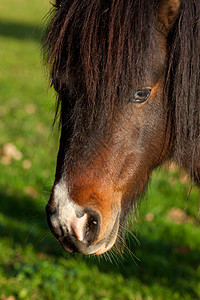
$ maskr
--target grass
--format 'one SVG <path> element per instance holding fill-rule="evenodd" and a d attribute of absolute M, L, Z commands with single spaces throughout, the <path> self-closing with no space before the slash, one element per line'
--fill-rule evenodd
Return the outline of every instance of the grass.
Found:
<path fill-rule="evenodd" d="M 141 244 L 136 243 L 129 232 L 127 236 L 127 243 L 132 253 L 128 252 L 122 257 L 111 254 L 109 258 L 98 258 L 67 254 L 61 248 L 50 233 L 46 223 L 44 208 L 49 196 L 54 177 L 58 144 L 58 133 L 51 127 L 54 109 L 54 93 L 47 90 L 47 82 L 41 62 L 40 51 L 40 42 L 44 24 L 42 18 L 46 13 L 49 7 L 48 0 L 37 0 L 33 1 L 19 0 L 1 0 L 0 7 L 0 122 L 0 148 L 9 143 L 15 146 L 23 156 L 20 160 L 12 159 L 8 161 L 0 159 L 0 296 L 0 300 L 11 299 L 71 299 L 92 300 L 103 299 L 107 300 L 178 299 L 200 299 L 200 230 L 199 225 L 196 221 L 199 209 L 198 190 L 194 187 L 187 205 L 187 196 L 190 184 L 183 177 L 179 178 L 177 170 L 169 171 L 163 168 L 156 171 L 152 178 L 149 190 L 143 200 L 138 215 L 129 227 L 139 240 Z M 177 208 L 174 221 L 169 215 L 173 207 Z M 186 218 L 179 220 L 177 212 L 182 212 Z"/>

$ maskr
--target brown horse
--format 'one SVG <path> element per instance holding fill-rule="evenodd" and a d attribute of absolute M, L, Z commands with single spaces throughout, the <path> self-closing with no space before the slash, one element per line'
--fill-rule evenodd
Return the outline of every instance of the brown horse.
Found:
<path fill-rule="evenodd" d="M 66 251 L 88 254 L 101 254 L 109 250 L 116 242 L 120 226 L 125 222 L 127 215 L 147 185 L 151 171 L 167 159 L 173 157 L 198 183 L 200 179 L 200 170 L 199 166 L 200 154 L 200 21 L 200 0 L 57 0 L 52 11 L 51 18 L 44 41 L 44 55 L 50 68 L 51 81 L 58 95 L 57 116 L 60 107 L 60 115 L 61 135 L 55 180 L 50 199 L 46 208 L 48 222 L 51 230 Z"/>

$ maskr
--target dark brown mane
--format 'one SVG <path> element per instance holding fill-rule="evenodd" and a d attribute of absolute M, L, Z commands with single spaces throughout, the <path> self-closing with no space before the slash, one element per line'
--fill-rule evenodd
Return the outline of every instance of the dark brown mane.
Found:
<path fill-rule="evenodd" d="M 178 162 L 189 170 L 192 177 L 194 176 L 197 181 L 200 182 L 199 165 L 199 159 L 200 151 L 199 147 L 200 131 L 200 0 L 188 1 L 183 0 L 181 8 L 180 15 L 169 36 L 168 41 L 170 48 L 169 54 L 168 75 L 168 95 L 169 107 L 171 111 L 171 116 L 174 128 L 175 142 L 175 156 Z"/>
<path fill-rule="evenodd" d="M 70 89 L 76 94 L 80 80 L 80 76 L 84 76 L 80 81 L 85 83 L 81 88 L 85 93 L 93 111 L 95 106 L 104 105 L 104 110 L 106 107 L 107 115 L 111 114 L 113 105 L 116 100 L 118 95 L 122 96 L 137 82 L 143 77 L 147 66 L 151 61 L 150 54 L 155 46 L 154 31 L 154 26 L 151 25 L 155 23 L 157 1 L 147 0 L 116 0 L 108 1 L 96 0 L 86 1 L 75 0 L 73 1 L 58 1 L 53 12 L 54 18 L 47 31 L 44 46 L 45 56 L 50 66 L 52 79 L 52 83 L 57 91 L 62 94 L 63 90 Z M 74 86 L 70 85 L 73 80 Z"/>

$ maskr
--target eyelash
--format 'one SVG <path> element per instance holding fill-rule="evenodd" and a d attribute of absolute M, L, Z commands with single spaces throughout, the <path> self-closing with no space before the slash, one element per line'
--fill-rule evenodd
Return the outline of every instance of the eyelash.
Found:
<path fill-rule="evenodd" d="M 151 93 L 151 89 L 147 88 L 139 90 L 135 93 L 135 94 L 133 98 L 132 97 L 131 102 L 138 104 L 145 102 L 149 97 Z"/>

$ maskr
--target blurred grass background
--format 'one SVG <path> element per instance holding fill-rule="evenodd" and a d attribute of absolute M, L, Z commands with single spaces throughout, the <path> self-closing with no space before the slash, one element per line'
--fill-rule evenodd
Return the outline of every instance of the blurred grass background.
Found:
<path fill-rule="evenodd" d="M 99 299 L 116 300 L 129 299 L 133 300 L 152 299 L 200 299 L 200 229 L 198 221 L 199 201 L 198 189 L 194 187 L 187 202 L 187 195 L 191 184 L 185 173 L 179 177 L 177 168 L 172 164 L 156 171 L 152 178 L 148 192 L 143 200 L 139 211 L 130 224 L 127 236 L 127 244 L 130 250 L 121 257 L 111 253 L 109 258 L 86 257 L 79 255 L 71 255 L 64 252 L 48 230 L 44 209 L 49 196 L 54 177 L 58 144 L 58 132 L 52 129 L 52 123 L 54 112 L 54 92 L 47 89 L 47 82 L 41 60 L 41 38 L 45 23 L 43 19 L 49 8 L 49 0 L 43 0 L 1 0 L 0 5 L 0 300 L 31 299 L 81 299 L 94 300 Z M 132 231 L 140 242 L 136 242 L 131 233 Z"/>

